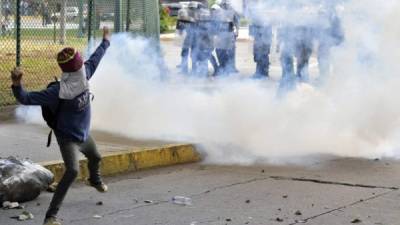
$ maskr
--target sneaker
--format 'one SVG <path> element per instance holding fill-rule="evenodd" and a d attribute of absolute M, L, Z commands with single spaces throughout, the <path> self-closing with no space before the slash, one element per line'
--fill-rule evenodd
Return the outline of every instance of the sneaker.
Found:
<path fill-rule="evenodd" d="M 46 218 L 44 222 L 44 225 L 63 225 L 54 217 L 48 217 L 50 218 Z"/>
<path fill-rule="evenodd" d="M 89 185 L 93 187 L 99 192 L 104 193 L 108 191 L 108 186 L 102 182 L 101 182 L 98 184 L 93 184 L 89 182 Z"/>

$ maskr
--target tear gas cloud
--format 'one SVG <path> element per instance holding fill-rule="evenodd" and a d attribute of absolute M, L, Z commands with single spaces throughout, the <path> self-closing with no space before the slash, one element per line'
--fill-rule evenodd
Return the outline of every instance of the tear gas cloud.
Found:
<path fill-rule="evenodd" d="M 344 157 L 396 157 L 400 155 L 400 103 L 397 99 L 400 89 L 399 65 L 397 61 L 400 57 L 400 27 L 396 25 L 400 18 L 400 2 L 393 0 L 386 1 L 370 0 L 348 0 L 340 3 L 340 15 L 345 29 L 346 41 L 340 46 L 332 50 L 332 62 L 334 70 L 323 86 L 316 87 L 306 84 L 300 84 L 283 98 L 276 97 L 278 83 L 271 81 L 267 82 L 248 79 L 237 76 L 212 80 L 188 78 L 172 73 L 168 74 L 165 69 L 160 69 L 161 61 L 157 56 L 156 50 L 149 41 L 141 38 L 133 38 L 125 34 L 113 36 L 112 44 L 91 83 L 91 88 L 96 98 L 93 104 L 93 128 L 113 132 L 132 137 L 150 139 L 164 139 L 198 144 L 207 156 L 206 161 L 216 163 L 252 163 L 261 161 L 278 162 L 318 155 L 330 155 Z M 35 113 L 24 114 L 21 108 L 18 114 L 31 120 Z M 243 9 L 240 0 L 231 2 L 239 10 Z M 278 4 L 275 9 L 286 8 Z"/>

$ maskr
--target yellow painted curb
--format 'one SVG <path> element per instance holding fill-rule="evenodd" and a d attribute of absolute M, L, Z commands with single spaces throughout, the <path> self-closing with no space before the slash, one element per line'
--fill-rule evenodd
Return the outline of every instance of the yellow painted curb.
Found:
<path fill-rule="evenodd" d="M 106 154 L 102 155 L 101 168 L 101 175 L 106 176 L 115 175 L 120 173 L 134 171 L 151 168 L 186 163 L 197 162 L 201 160 L 200 156 L 193 145 L 170 145 L 157 148 L 139 150 L 129 150 Z M 62 161 L 52 161 L 41 163 L 41 165 L 50 170 L 54 174 L 56 183 L 60 180 L 64 173 L 64 165 Z M 81 160 L 80 165 L 79 180 L 84 180 L 88 177 L 87 160 Z"/>

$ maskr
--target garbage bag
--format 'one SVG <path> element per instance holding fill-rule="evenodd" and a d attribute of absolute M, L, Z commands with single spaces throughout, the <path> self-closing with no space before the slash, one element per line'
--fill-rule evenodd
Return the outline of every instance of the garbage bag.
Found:
<path fill-rule="evenodd" d="M 12 157 L 7 158 L 0 158 L 0 203 L 5 201 L 16 202 L 23 202 L 30 201 L 38 197 L 42 191 L 46 190 L 49 186 L 54 180 L 54 176 L 51 171 L 50 171 L 38 164 L 36 164 L 26 159 L 22 160 Z"/>

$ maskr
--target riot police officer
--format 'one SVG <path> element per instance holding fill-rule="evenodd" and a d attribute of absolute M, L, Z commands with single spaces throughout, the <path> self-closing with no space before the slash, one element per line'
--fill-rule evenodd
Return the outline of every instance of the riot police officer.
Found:
<path fill-rule="evenodd" d="M 256 71 L 254 75 L 255 78 L 265 78 L 269 77 L 269 72 L 270 60 L 269 56 L 272 43 L 272 26 L 265 21 L 261 21 L 257 14 L 253 14 L 251 10 L 249 15 L 256 15 L 252 20 L 251 24 L 249 28 L 249 34 L 254 38 L 253 51 L 254 61 L 256 64 Z"/>
<path fill-rule="evenodd" d="M 282 69 L 282 82 L 291 82 L 296 78 L 300 81 L 308 82 L 309 78 L 309 70 L 308 72 L 309 61 L 312 53 L 313 41 L 313 31 L 312 27 L 308 24 L 304 24 L 291 21 L 285 21 L 278 30 L 278 34 L 279 48 L 281 52 L 280 58 Z M 300 10 L 304 5 L 296 5 L 294 4 L 288 7 L 291 13 L 296 10 Z M 294 58 L 297 62 L 296 72 L 294 69 Z"/>
<path fill-rule="evenodd" d="M 195 38 L 195 21 L 196 23 L 195 16 L 197 6 L 193 4 L 189 4 L 188 8 L 183 8 L 178 11 L 178 17 L 177 24 L 176 28 L 179 33 L 179 34 L 183 36 L 183 40 L 181 54 L 181 62 L 178 66 L 180 69 L 182 73 L 187 74 L 189 71 L 189 60 L 190 52 L 193 51 L 194 42 Z"/>
<path fill-rule="evenodd" d="M 284 83 L 292 80 L 295 74 L 294 73 L 294 58 L 293 60 L 294 53 L 294 49 L 295 49 L 294 45 L 293 30 L 294 30 L 292 26 L 286 25 L 282 25 L 278 30 L 278 48 L 280 52 L 280 59 L 282 70 L 282 74 L 281 83 Z"/>
<path fill-rule="evenodd" d="M 304 82 L 308 82 L 309 80 L 309 61 L 312 54 L 313 48 L 313 34 L 312 27 L 308 26 L 296 26 L 294 30 L 295 38 L 295 55 L 297 62 L 296 75 L 299 80 Z"/>
<path fill-rule="evenodd" d="M 211 61 L 214 67 L 215 71 L 217 66 L 214 58 L 214 61 L 212 53 L 214 49 L 213 43 L 214 33 L 214 28 L 213 24 L 211 20 L 211 14 L 210 10 L 202 5 L 200 5 L 196 15 L 196 28 L 195 35 L 196 37 L 194 46 L 192 59 L 193 61 L 193 67 L 192 72 L 196 75 L 204 77 L 208 76 L 208 62 Z"/>
<path fill-rule="evenodd" d="M 221 7 L 217 10 L 215 10 L 215 19 L 217 26 L 217 32 L 215 42 L 216 51 L 219 64 L 219 71 L 223 73 L 229 73 L 236 72 L 235 63 L 235 59 L 236 39 L 238 35 L 239 29 L 239 18 L 237 14 L 230 5 L 228 0 L 220 0 L 216 3 Z"/>
<path fill-rule="evenodd" d="M 318 62 L 320 75 L 320 79 L 324 79 L 328 75 L 330 71 L 330 66 L 331 54 L 330 52 L 332 47 L 340 45 L 344 40 L 344 33 L 340 18 L 337 13 L 335 4 L 330 2 L 326 2 L 322 7 L 321 17 L 321 21 L 323 21 L 317 29 L 316 33 L 318 42 Z"/>

